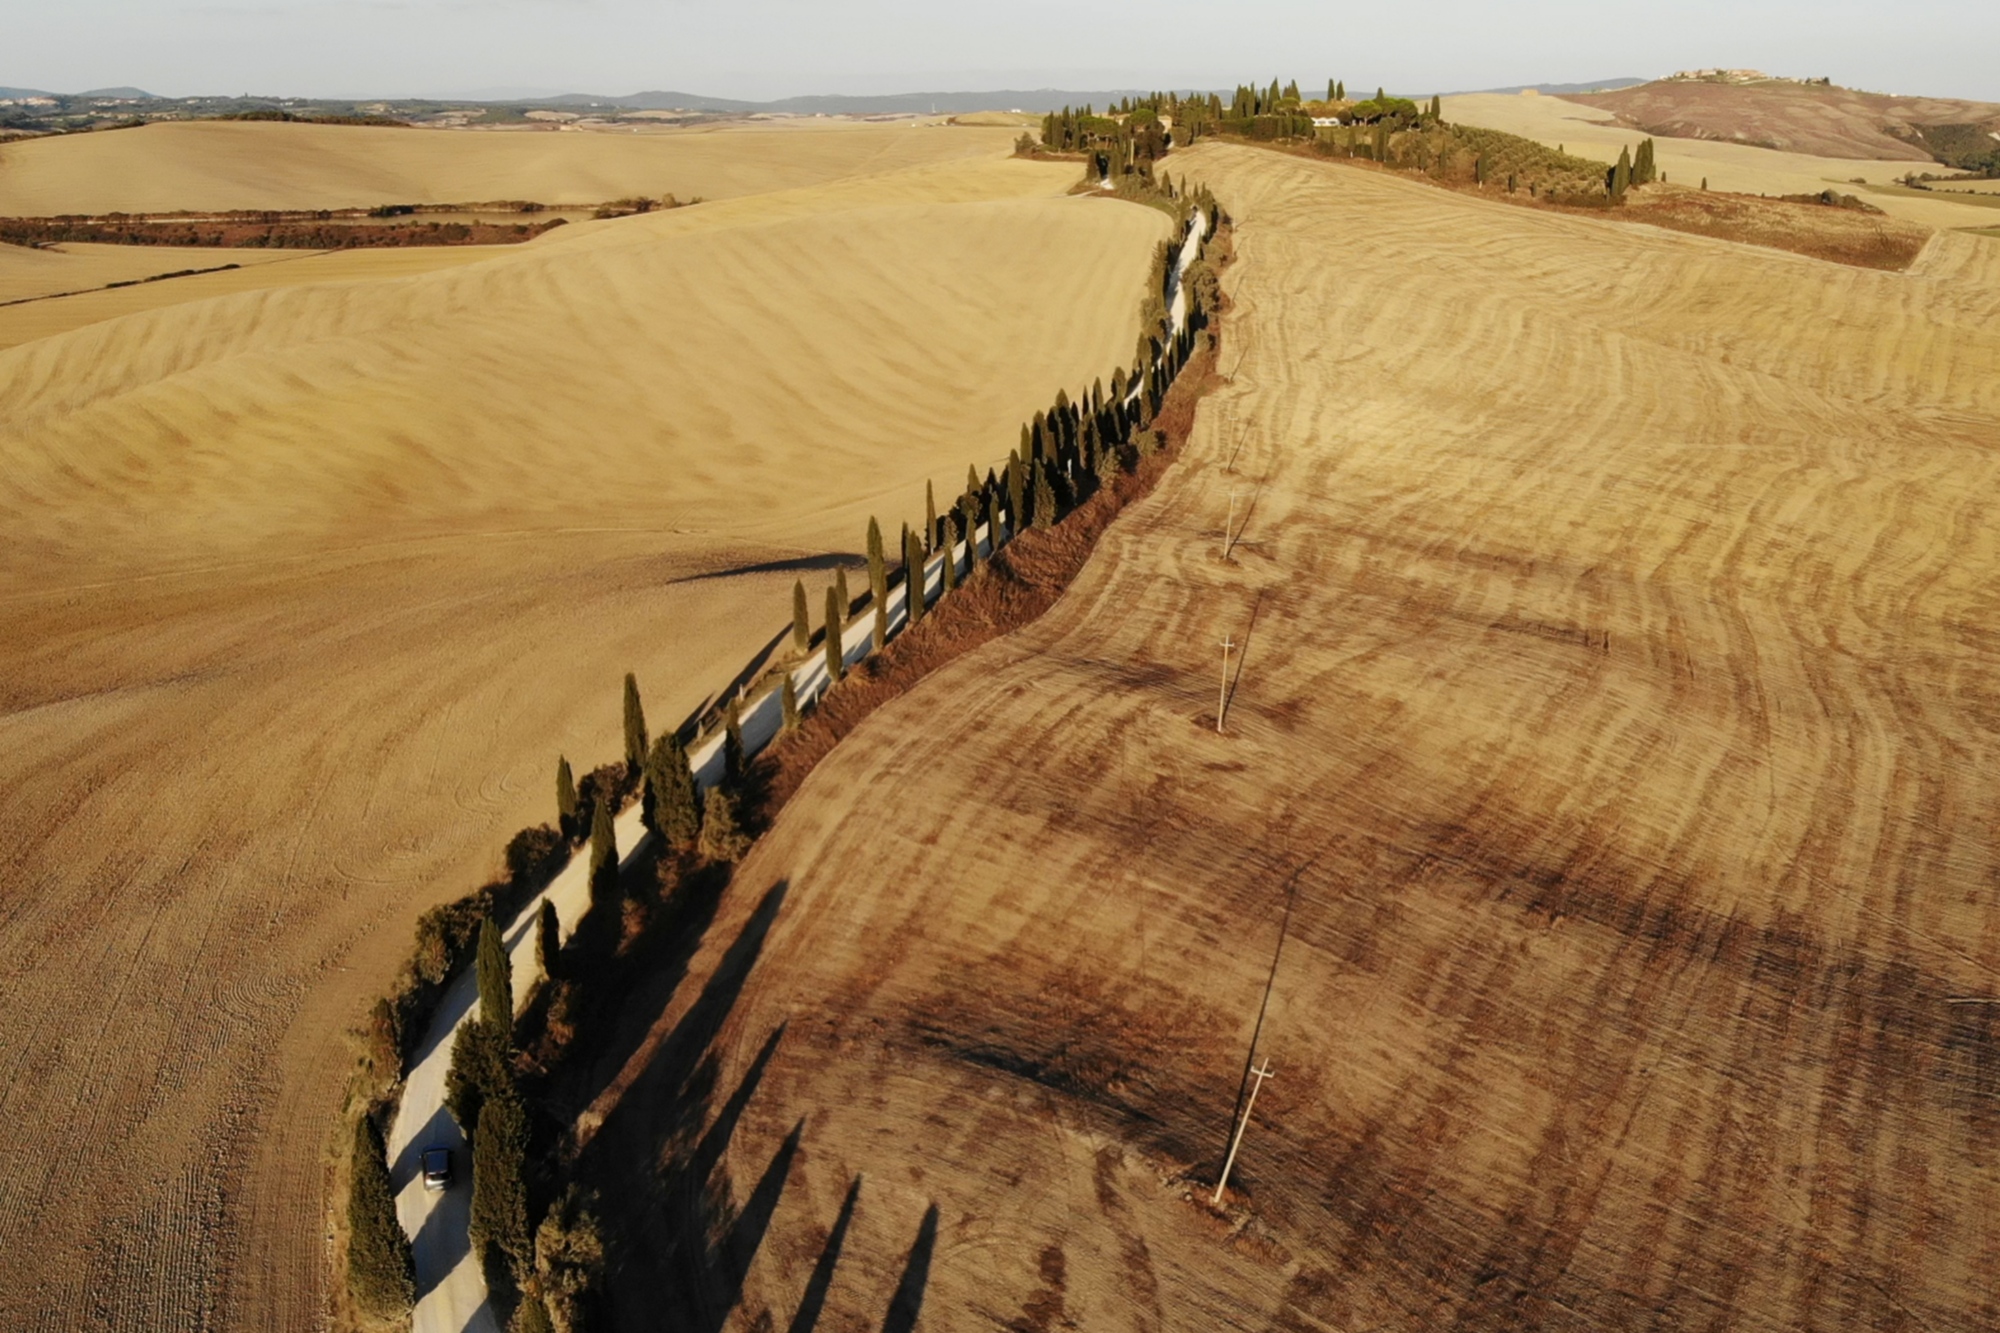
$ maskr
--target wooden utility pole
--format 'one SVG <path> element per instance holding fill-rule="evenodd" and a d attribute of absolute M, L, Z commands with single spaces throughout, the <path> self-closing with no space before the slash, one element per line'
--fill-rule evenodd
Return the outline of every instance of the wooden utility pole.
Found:
<path fill-rule="evenodd" d="M 1216 728 L 1219 734 L 1223 734 L 1228 694 L 1228 675 L 1229 653 L 1236 646 L 1227 635 L 1222 645 L 1222 672 L 1218 703 L 1218 712 Z"/>
<path fill-rule="evenodd" d="M 1264 1080 L 1275 1075 L 1265 1060 L 1262 1066 L 1251 1070 L 1254 1082 L 1244 1108 L 1243 1114 L 1235 1129 L 1222 1172 L 1212 1199 L 1212 1206 L 1221 1206 L 1226 1187 L 1244 1132 L 1247 1128 L 1254 1102 Z"/>
<path fill-rule="evenodd" d="M 1230 502 L 1228 518 L 1225 525 L 1223 560 L 1228 561 L 1233 544 L 1234 511 L 1238 495 L 1237 489 L 1232 488 L 1230 495 Z"/>

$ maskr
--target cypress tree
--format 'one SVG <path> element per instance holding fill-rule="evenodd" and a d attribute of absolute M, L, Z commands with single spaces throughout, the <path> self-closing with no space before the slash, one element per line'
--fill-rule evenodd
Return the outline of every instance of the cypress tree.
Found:
<path fill-rule="evenodd" d="M 609 799 L 600 799 L 595 804 L 590 846 L 589 879 L 591 898 L 594 904 L 614 901 L 618 891 L 618 856 L 611 808 Z"/>
<path fill-rule="evenodd" d="M 826 634 L 824 645 L 826 667 L 830 681 L 836 683 L 842 679 L 844 672 L 842 637 L 842 608 L 837 587 L 828 587 L 825 608 Z"/>
<path fill-rule="evenodd" d="M 699 833 L 699 815 L 698 794 L 688 755 L 677 736 L 670 735 L 661 738 L 656 744 L 653 763 L 655 790 L 654 829 L 665 843 L 676 850 L 686 850 L 694 845 Z"/>
<path fill-rule="evenodd" d="M 947 594 L 958 587 L 958 563 L 956 549 L 959 539 L 957 520 L 953 515 L 947 514 L 944 520 L 942 581 L 943 591 Z"/>
<path fill-rule="evenodd" d="M 793 600 L 793 631 L 795 651 L 803 656 L 810 648 L 812 631 L 809 618 L 807 597 L 802 580 L 795 580 Z"/>
<path fill-rule="evenodd" d="M 924 546 L 927 554 L 932 550 L 938 538 L 938 520 L 935 502 L 934 490 L 931 481 L 926 479 L 926 524 L 924 532 Z"/>
<path fill-rule="evenodd" d="M 781 703 L 784 731 L 796 730 L 801 720 L 796 686 L 791 674 L 788 671 L 783 680 L 781 691 Z"/>
<path fill-rule="evenodd" d="M 1344 82 L 1337 82 L 1335 88 L 1335 100 L 1341 101 L 1345 101 Z"/>
<path fill-rule="evenodd" d="M 1327 85 L 1327 89 L 1326 100 L 1331 101 L 1337 100 L 1337 88 L 1335 80 L 1330 78 Z"/>
<path fill-rule="evenodd" d="M 908 603 L 908 622 L 912 627 L 922 620 L 926 610 L 926 588 L 925 559 L 921 545 L 912 534 L 905 533 L 905 558 L 906 588 Z"/>
<path fill-rule="evenodd" d="M 525 1109 L 511 1081 L 488 1099 L 473 1137 L 472 1194 L 468 1232 L 477 1253 L 497 1250 L 515 1274 L 517 1284 L 525 1281 L 532 1263 L 527 1224 L 525 1177 L 527 1134 Z"/>
<path fill-rule="evenodd" d="M 468 1134 L 475 1133 L 486 1099 L 497 1089 L 511 1082 L 511 1053 L 508 1046 L 508 1032 L 496 1028 L 482 1017 L 461 1022 L 456 1029 L 446 1077 L 445 1105 L 457 1124 Z"/>
<path fill-rule="evenodd" d="M 1033 525 L 1041 530 L 1051 526 L 1055 520 L 1056 498 L 1046 470 L 1037 462 L 1034 475 Z"/>
<path fill-rule="evenodd" d="M 1653 139 L 1647 138 L 1640 143 L 1634 162 L 1633 169 L 1632 183 L 1636 185 L 1645 185 L 1654 182 L 1658 175 L 1655 157 L 1655 144 Z"/>
<path fill-rule="evenodd" d="M 700 850 L 704 858 L 717 863 L 737 861 L 747 850 L 751 841 L 741 830 L 737 802 L 734 796 L 719 786 L 709 790 L 704 813 Z"/>
<path fill-rule="evenodd" d="M 556 778 L 556 799 L 559 817 L 559 827 L 565 837 L 574 837 L 578 831 L 577 825 L 578 796 L 571 768 L 565 757 L 559 756 Z"/>
<path fill-rule="evenodd" d="M 882 535 L 878 521 L 871 515 L 868 526 L 866 548 L 869 585 L 872 596 L 879 601 L 886 598 L 887 577 Z M 846 603 L 843 597 L 843 615 Z"/>
<path fill-rule="evenodd" d="M 476 973 L 481 1020 L 511 1034 L 514 1012 L 511 982 L 511 965 L 501 932 L 489 915 L 482 921 L 476 953 Z"/>
<path fill-rule="evenodd" d="M 634 674 L 627 673 L 624 682 L 624 712 L 625 758 L 628 766 L 635 774 L 643 763 L 648 747 L 645 719 Z"/>
<path fill-rule="evenodd" d="M 1000 500 L 997 493 L 988 493 L 986 517 L 989 535 L 990 554 L 997 554 L 1003 543 L 1003 530 L 1001 516 Z"/>
<path fill-rule="evenodd" d="M 348 1283 L 358 1306 L 375 1317 L 387 1319 L 406 1314 L 415 1302 L 414 1265 L 409 1241 L 398 1220 L 383 1140 L 372 1118 L 364 1113 L 356 1122 L 348 1212 Z"/>
<path fill-rule="evenodd" d="M 1622 148 L 1619 160 L 1611 170 L 1609 181 L 1609 192 L 1613 198 L 1622 197 L 1630 187 L 1632 180 L 1632 166 L 1629 148 Z"/>
<path fill-rule="evenodd" d="M 1018 533 L 1023 526 L 1023 517 L 1026 511 L 1025 478 L 1023 474 L 1023 466 L 1019 460 L 1010 463 L 1007 481 L 1008 488 L 1010 536 Z"/>
<path fill-rule="evenodd" d="M 537 960 L 543 975 L 552 979 L 557 977 L 559 972 L 561 942 L 559 921 L 555 906 L 550 899 L 543 897 L 537 921 Z"/>
<path fill-rule="evenodd" d="M 744 776 L 746 760 L 740 716 L 739 700 L 733 696 L 727 704 L 724 741 L 724 783 L 735 789 L 739 786 Z"/>

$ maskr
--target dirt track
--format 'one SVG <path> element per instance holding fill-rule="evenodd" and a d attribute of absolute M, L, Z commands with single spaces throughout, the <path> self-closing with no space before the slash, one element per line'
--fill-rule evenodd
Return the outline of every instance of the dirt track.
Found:
<path fill-rule="evenodd" d="M 654 726 L 682 718 L 785 626 L 796 575 L 814 589 L 859 545 L 867 516 L 919 517 L 926 476 L 955 488 L 969 460 L 1004 456 L 1024 415 L 1130 354 L 1148 256 L 1168 222 L 1149 208 L 1062 198 L 1074 170 L 989 158 L 570 229 L 469 265 L 423 275 L 251 291 L 144 312 L 0 351 L 0 618 L 0 1097 L 0 1326 L 11 1329 L 312 1329 L 325 1303 L 323 1153 L 353 1055 L 345 1037 L 402 961 L 417 914 L 482 882 L 514 829 L 550 818 L 555 754 L 593 765 L 618 755 L 620 676 L 636 670 Z"/>
<path fill-rule="evenodd" d="M 1943 235 L 1910 276 L 1869 273 L 1728 244 L 1505 209 L 1388 178 L 1244 149 L 1208 146 L 1174 160 L 1214 186 L 1239 218 L 1225 389 L 1204 405 L 1190 453 L 1040 623 L 967 657 L 875 715 L 818 768 L 740 872 L 684 982 L 661 981 L 652 1033 L 611 1058 L 580 1157 L 619 1224 L 614 1326 L 652 1326 L 665 1278 L 690 1292 L 685 1327 L 751 1329 L 948 1329 L 1988 1329 L 2000 1321 L 2000 1008 L 1954 1001 L 2000 996 L 1994 770 L 2000 721 L 1994 504 L 2000 441 L 2000 247 Z M 1217 1167 L 1269 980 L 1257 1051 L 1279 1071 L 1258 1102 L 1226 1223 L 1187 1198 Z M 1212 730 L 1220 638 L 1244 645 L 1226 737 Z M 1232 487 L 1249 507 L 1233 564 L 1216 550 Z"/>

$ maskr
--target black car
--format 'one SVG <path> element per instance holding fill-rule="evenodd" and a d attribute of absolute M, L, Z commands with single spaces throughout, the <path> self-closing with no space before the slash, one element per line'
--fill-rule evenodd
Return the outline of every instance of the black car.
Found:
<path fill-rule="evenodd" d="M 430 1190 L 444 1190 L 450 1186 L 452 1178 L 452 1151 L 445 1146 L 432 1146 L 423 1151 L 421 1161 L 424 1186 Z"/>

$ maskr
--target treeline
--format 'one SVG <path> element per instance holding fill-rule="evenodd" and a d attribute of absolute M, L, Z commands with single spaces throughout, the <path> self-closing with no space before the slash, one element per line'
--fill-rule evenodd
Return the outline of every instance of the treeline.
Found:
<path fill-rule="evenodd" d="M 414 222 L 406 224 L 224 221 L 128 222 L 89 220 L 0 218 L 0 242 L 29 246 L 64 243 L 99 243 L 200 248 L 265 248 L 330 250 L 403 247 L 513 244 L 526 241 L 566 222 L 559 218 L 532 223 L 444 222 Z"/>
<path fill-rule="evenodd" d="M 1441 97 L 1434 96 L 1426 103 L 1390 96 L 1379 87 L 1373 96 L 1349 102 L 1343 82 L 1329 79 L 1325 100 L 1303 100 L 1296 82 L 1282 85 L 1275 79 L 1267 86 L 1240 84 L 1216 127 L 1219 132 L 1255 142 L 1294 142 L 1328 156 L 1372 161 L 1396 169 L 1414 171 L 1447 183 L 1497 188 L 1574 205 L 1615 206 L 1630 189 L 1664 179 L 1657 169 L 1654 141 L 1648 138 L 1610 167 L 1504 132 L 1449 124 L 1443 118 Z"/>
<path fill-rule="evenodd" d="M 324 125 L 411 128 L 410 122 L 377 114 L 298 114 L 275 108 L 260 108 L 246 111 L 219 114 L 210 118 L 220 121 L 280 122 Z"/>

